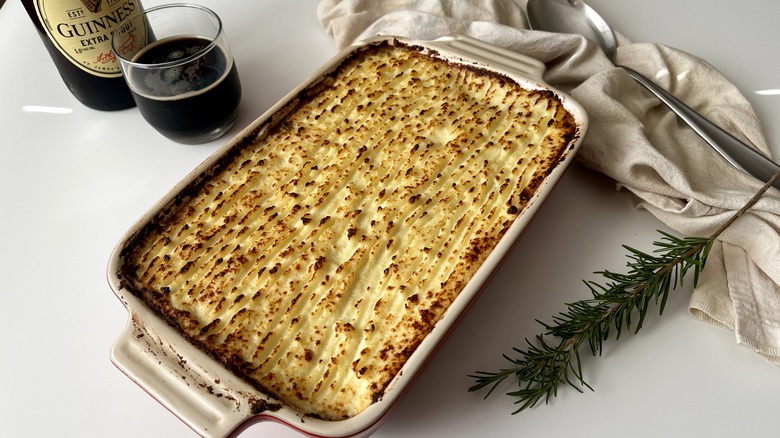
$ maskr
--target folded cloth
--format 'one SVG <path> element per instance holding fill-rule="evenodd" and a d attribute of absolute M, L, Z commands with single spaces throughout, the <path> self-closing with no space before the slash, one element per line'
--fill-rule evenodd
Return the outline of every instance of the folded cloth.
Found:
<path fill-rule="evenodd" d="M 618 188 L 629 190 L 637 208 L 644 208 L 681 235 L 706 237 L 712 234 L 752 197 L 763 184 L 733 168 L 705 144 L 694 132 L 677 121 L 676 116 L 620 69 L 616 68 L 595 44 L 579 36 L 532 31 L 526 27 L 525 0 L 487 0 L 468 2 L 437 0 L 322 0 L 316 9 L 323 27 L 333 36 L 340 49 L 367 37 L 390 35 L 426 40 L 453 34 L 464 34 L 543 61 L 548 66 L 543 80 L 580 101 L 590 117 L 589 129 L 577 160 L 617 181 Z M 780 365 L 780 193 L 772 188 L 755 206 L 721 234 L 713 246 L 710 257 L 690 300 L 689 313 L 702 320 L 734 330 L 737 342 L 751 348 L 770 361 Z M 693 56 L 660 44 L 635 43 L 618 34 L 617 62 L 640 71 L 723 128 L 768 156 L 768 151 L 758 120 L 744 96 L 712 66 Z"/>

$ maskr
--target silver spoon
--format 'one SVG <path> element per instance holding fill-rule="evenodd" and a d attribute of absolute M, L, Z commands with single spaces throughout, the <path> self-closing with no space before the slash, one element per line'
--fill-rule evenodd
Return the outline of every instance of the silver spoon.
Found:
<path fill-rule="evenodd" d="M 580 0 L 527 0 L 527 13 L 529 24 L 532 29 L 561 33 L 580 34 L 597 43 L 616 66 L 624 70 L 639 83 L 645 87 L 664 103 L 695 131 L 714 149 L 730 163 L 737 168 L 765 182 L 780 170 L 779 165 L 722 129 L 692 109 L 662 88 L 635 70 L 615 63 L 617 43 L 612 29 L 593 9 Z M 780 190 L 780 180 L 773 185 Z"/>

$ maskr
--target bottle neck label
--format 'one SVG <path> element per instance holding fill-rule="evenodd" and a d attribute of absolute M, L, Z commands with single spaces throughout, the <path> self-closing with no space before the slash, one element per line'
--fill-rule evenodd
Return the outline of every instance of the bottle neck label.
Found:
<path fill-rule="evenodd" d="M 116 57 L 111 48 L 111 38 L 114 30 L 122 20 L 142 8 L 137 0 L 89 0 L 73 1 L 51 0 L 35 0 L 35 8 L 39 18 L 48 36 L 63 55 L 83 70 L 95 76 L 111 78 L 120 77 L 122 73 Z"/>

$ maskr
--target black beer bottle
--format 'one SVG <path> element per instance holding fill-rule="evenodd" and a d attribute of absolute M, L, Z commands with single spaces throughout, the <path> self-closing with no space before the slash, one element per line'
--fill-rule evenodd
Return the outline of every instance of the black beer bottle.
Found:
<path fill-rule="evenodd" d="M 135 105 L 114 54 L 111 50 L 111 36 L 113 31 L 124 18 L 142 8 L 139 0 L 21 0 L 67 87 L 80 102 L 93 109 L 107 111 L 125 109 Z"/>

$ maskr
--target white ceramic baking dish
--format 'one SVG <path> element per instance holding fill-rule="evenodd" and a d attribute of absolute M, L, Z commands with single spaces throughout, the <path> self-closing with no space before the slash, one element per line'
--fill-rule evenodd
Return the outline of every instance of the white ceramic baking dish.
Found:
<path fill-rule="evenodd" d="M 377 429 L 392 407 L 409 387 L 500 264 L 571 161 L 587 129 L 587 117 L 580 105 L 567 96 L 554 89 L 576 120 L 579 131 L 559 163 L 544 181 L 484 263 L 386 389 L 382 398 L 354 417 L 338 421 L 328 421 L 306 416 L 272 398 L 261 393 L 186 340 L 132 294 L 120 287 L 121 248 L 158 212 L 173 200 L 178 192 L 230 149 L 255 135 L 272 117 L 302 90 L 317 82 L 354 51 L 381 40 L 421 47 L 432 56 L 441 57 L 451 62 L 467 64 L 505 75 L 528 89 L 552 89 L 541 81 L 545 66 L 536 60 L 463 36 L 453 36 L 431 41 L 417 41 L 388 37 L 366 41 L 341 52 L 296 89 L 221 148 L 197 168 L 145 214 L 125 235 L 112 254 L 107 271 L 109 284 L 129 312 L 129 322 L 111 350 L 111 360 L 119 369 L 201 436 L 216 437 L 237 435 L 249 425 L 259 421 L 274 421 L 282 423 L 306 435 L 317 437 L 357 437 L 369 435 Z"/>

